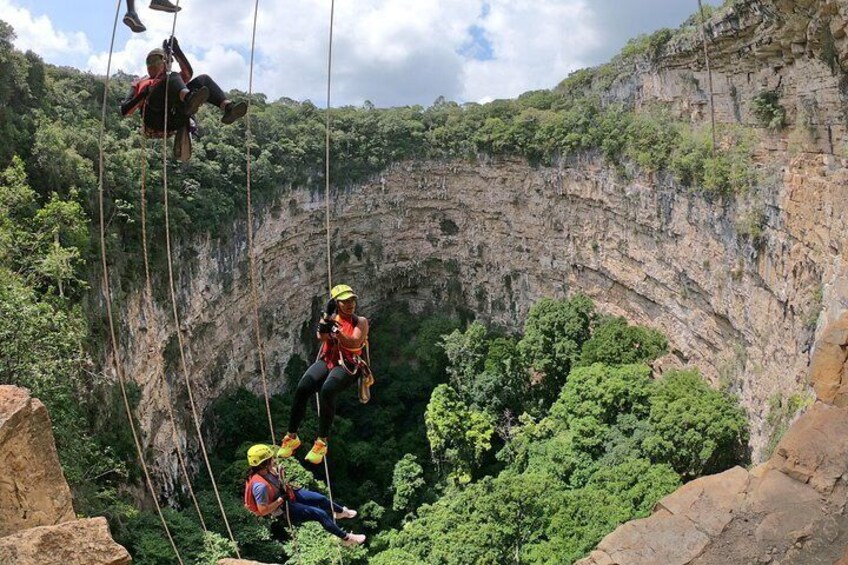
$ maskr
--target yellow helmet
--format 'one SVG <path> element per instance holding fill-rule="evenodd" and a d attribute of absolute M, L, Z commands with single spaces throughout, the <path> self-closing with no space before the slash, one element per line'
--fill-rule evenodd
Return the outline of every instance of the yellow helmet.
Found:
<path fill-rule="evenodd" d="M 275 449 L 270 446 L 263 444 L 256 444 L 249 448 L 247 455 L 247 459 L 249 466 L 254 467 L 258 466 L 275 456 Z"/>
<path fill-rule="evenodd" d="M 331 298 L 336 300 L 343 301 L 352 298 L 357 298 L 356 294 L 355 294 L 350 286 L 344 284 L 340 284 L 332 288 L 331 293 Z"/>

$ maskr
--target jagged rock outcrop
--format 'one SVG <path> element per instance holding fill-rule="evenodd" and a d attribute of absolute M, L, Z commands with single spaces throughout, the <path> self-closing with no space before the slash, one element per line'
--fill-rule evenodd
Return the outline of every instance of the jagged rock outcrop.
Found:
<path fill-rule="evenodd" d="M 12 386 L 0 385 L 0 537 L 37 526 L 55 525 L 75 519 L 71 493 L 60 466 L 58 456 L 53 438 L 50 419 L 45 407 L 39 400 L 32 398 L 27 390 Z"/>
<path fill-rule="evenodd" d="M 132 560 L 126 549 L 112 540 L 105 517 L 68 522 L 55 526 L 42 526 L 21 531 L 15 534 L 0 538 L 0 563 L 13 565 L 128 565 Z"/>
<path fill-rule="evenodd" d="M 38 399 L 32 398 L 28 390 L 8 385 L 0 385 L 0 565 L 124 565 L 132 561 L 126 550 L 112 540 L 106 520 L 102 518 L 76 520 L 71 493 L 60 466 L 50 421 L 46 408 Z"/>
<path fill-rule="evenodd" d="M 726 565 L 732 563 L 810 564 L 835 564 L 845 553 L 848 546 L 848 516 L 844 513 L 848 500 L 848 411 L 821 402 L 816 404 L 792 426 L 768 462 L 750 471 L 737 467 L 720 474 L 692 481 L 659 502 L 650 517 L 626 523 L 607 536 L 587 558 L 579 561 L 577 565 Z"/>

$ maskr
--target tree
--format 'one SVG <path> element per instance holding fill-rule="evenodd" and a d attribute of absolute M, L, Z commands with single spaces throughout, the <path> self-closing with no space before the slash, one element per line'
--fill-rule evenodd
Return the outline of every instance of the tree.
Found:
<path fill-rule="evenodd" d="M 520 412 L 526 399 L 526 394 L 529 384 L 528 373 L 514 339 L 502 337 L 487 338 L 488 330 L 478 322 L 474 322 L 463 332 L 457 330 L 443 338 L 443 346 L 448 362 L 447 371 L 451 384 L 465 402 L 476 408 L 485 410 L 498 418 L 507 409 L 515 412 Z"/>
<path fill-rule="evenodd" d="M 697 369 L 681 371 L 669 371 L 657 385 L 655 393 L 651 396 L 649 421 L 651 430 L 643 443 L 643 448 L 655 462 L 669 463 L 678 473 L 689 479 L 706 474 L 718 472 L 745 461 L 748 435 L 746 414 L 733 397 L 726 393 L 711 389 Z"/>
<path fill-rule="evenodd" d="M 423 468 L 419 465 L 415 456 L 407 453 L 403 458 L 396 463 L 393 474 L 392 487 L 394 494 L 392 506 L 393 510 L 406 513 L 412 510 L 417 504 L 420 494 L 420 490 L 426 485 L 423 475 Z"/>
<path fill-rule="evenodd" d="M 590 325 L 595 315 L 594 305 L 590 299 L 583 295 L 576 295 L 568 300 L 556 300 L 544 298 L 532 306 L 529 312 L 524 328 L 524 335 L 517 345 L 527 364 L 538 374 L 538 382 L 534 385 L 537 402 L 540 408 L 548 407 L 557 397 L 574 362 L 578 359 L 582 345 L 590 336 Z"/>
<path fill-rule="evenodd" d="M 592 333 L 592 337 L 583 344 L 580 359 L 580 366 L 587 366 L 596 363 L 603 363 L 607 365 L 620 365 L 644 362 L 649 363 L 666 352 L 667 348 L 667 339 L 659 332 L 653 329 L 640 326 L 629 325 L 624 317 L 605 317 L 598 322 Z"/>
<path fill-rule="evenodd" d="M 452 481 L 460 484 L 469 482 L 473 471 L 480 463 L 484 454 L 491 449 L 491 440 L 494 434 L 494 418 L 489 414 L 472 409 L 462 401 L 456 391 L 448 385 L 443 384 L 436 387 L 433 392 L 425 414 L 425 424 L 433 458 L 442 471 Z"/>

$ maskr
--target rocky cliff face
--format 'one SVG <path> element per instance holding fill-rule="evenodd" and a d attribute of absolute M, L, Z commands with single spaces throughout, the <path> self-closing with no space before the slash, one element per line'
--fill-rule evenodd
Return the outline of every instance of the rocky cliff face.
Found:
<path fill-rule="evenodd" d="M 75 564 L 98 565 L 126 565 L 132 561 L 125 549 L 112 540 L 105 518 L 76 520 L 70 490 L 60 467 L 49 417 L 44 406 L 39 400 L 32 398 L 27 390 L 7 385 L 0 385 L 0 563 L 20 565 L 60 565 Z"/>
<path fill-rule="evenodd" d="M 758 461 L 776 425 L 771 409 L 792 393 L 807 394 L 810 353 L 824 324 L 837 320 L 848 307 L 848 267 L 844 252 L 848 206 L 841 189 L 848 180 L 845 157 L 848 50 L 848 10 L 843 3 L 820 1 L 747 0 L 717 14 L 708 30 L 718 122 L 755 125 L 751 100 L 765 90 L 776 90 L 790 126 L 781 133 L 764 132 L 755 159 L 763 180 L 758 190 L 731 200 L 710 200 L 679 187 L 671 179 L 622 175 L 589 154 L 548 167 L 532 167 L 520 161 L 406 163 L 392 167 L 373 181 L 332 195 L 334 279 L 363 289 L 360 307 L 367 316 L 388 298 L 402 298 L 415 309 L 463 306 L 490 322 L 516 329 L 535 299 L 581 291 L 593 297 L 603 311 L 657 327 L 668 335 L 674 352 L 660 366 L 690 363 L 740 394 L 751 418 L 753 457 Z M 202 241 L 181 253 L 197 260 L 182 263 L 178 284 L 190 375 L 201 409 L 228 387 L 239 383 L 261 391 L 252 322 L 244 226 L 228 242 Z M 258 214 L 256 229 L 261 327 L 266 346 L 272 391 L 281 391 L 283 370 L 292 354 L 306 355 L 302 341 L 326 283 L 321 197 L 297 189 L 281 194 L 277 203 Z M 157 473 L 167 482 L 177 476 L 172 431 L 163 415 L 166 402 L 187 414 L 169 307 L 158 309 L 149 320 L 141 296 L 129 301 L 123 363 L 142 387 L 141 417 L 147 442 L 155 447 Z M 642 106 L 661 100 L 695 121 L 708 120 L 707 75 L 697 34 L 675 38 L 658 61 L 641 60 L 615 80 L 604 96 Z M 752 217 L 758 221 L 756 237 L 749 228 Z"/>
<path fill-rule="evenodd" d="M 0 537 L 38 526 L 50 526 L 70 521 L 75 519 L 70 490 L 62 472 L 52 434 L 51 423 L 45 407 L 40 401 L 31 397 L 27 390 L 0 384 Z"/>

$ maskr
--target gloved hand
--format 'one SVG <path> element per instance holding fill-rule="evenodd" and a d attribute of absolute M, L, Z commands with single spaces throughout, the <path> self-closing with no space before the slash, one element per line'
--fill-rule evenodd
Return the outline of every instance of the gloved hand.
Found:
<path fill-rule="evenodd" d="M 338 329 L 337 323 L 333 320 L 327 317 L 322 317 L 318 324 L 318 334 L 328 334 L 337 333 Z"/>
<path fill-rule="evenodd" d="M 163 48 L 167 54 L 182 54 L 181 48 L 177 38 L 175 37 L 170 37 L 172 38 L 163 40 Z"/>

